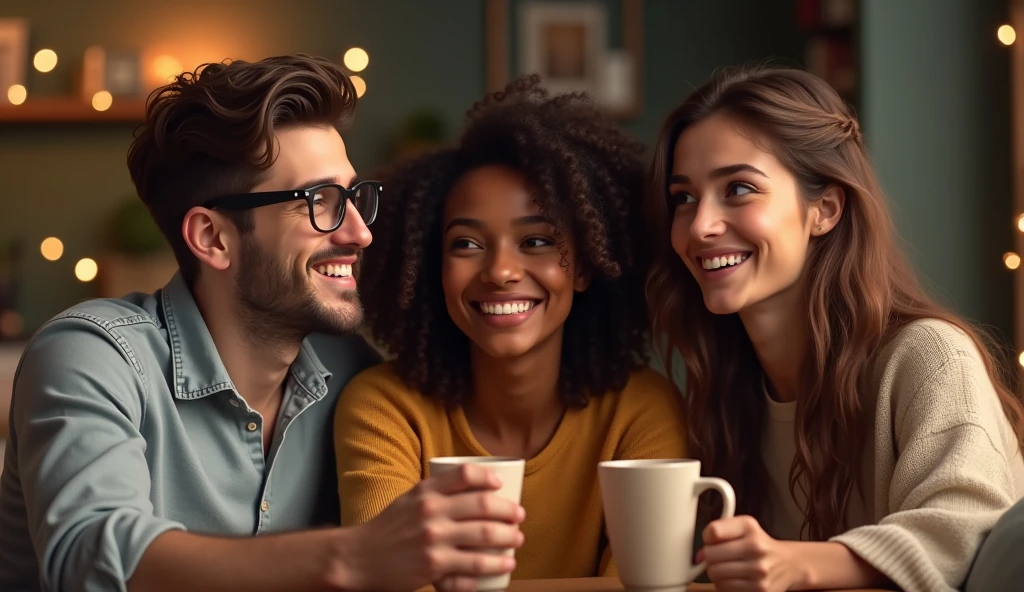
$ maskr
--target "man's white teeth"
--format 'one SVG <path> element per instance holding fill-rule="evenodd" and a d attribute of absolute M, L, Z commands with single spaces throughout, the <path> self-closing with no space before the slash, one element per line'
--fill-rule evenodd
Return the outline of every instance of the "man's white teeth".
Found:
<path fill-rule="evenodd" d="M 532 301 L 517 301 L 513 302 L 493 303 L 480 303 L 480 308 L 483 313 L 493 315 L 502 315 L 517 314 L 525 312 L 531 309 L 534 304 Z"/>
<path fill-rule="evenodd" d="M 740 264 L 750 255 L 746 253 L 737 253 L 724 256 L 709 258 L 702 258 L 701 262 L 705 270 L 712 270 Z"/>
<path fill-rule="evenodd" d="M 316 267 L 315 270 L 320 274 L 331 277 L 352 277 L 352 265 L 348 264 L 329 264 L 327 265 L 321 265 Z"/>

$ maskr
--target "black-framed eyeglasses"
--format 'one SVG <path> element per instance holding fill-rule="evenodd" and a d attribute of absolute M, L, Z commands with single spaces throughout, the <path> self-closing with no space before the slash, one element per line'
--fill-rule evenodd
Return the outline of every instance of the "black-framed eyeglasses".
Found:
<path fill-rule="evenodd" d="M 217 197 L 206 202 L 203 207 L 233 210 L 244 210 L 301 199 L 307 203 L 310 221 L 315 230 L 324 233 L 334 232 L 342 224 L 349 200 L 353 204 L 366 225 L 370 225 L 376 219 L 379 197 L 383 187 L 380 181 L 366 180 L 354 184 L 350 189 L 337 184 L 323 184 L 304 189 L 288 191 L 261 192 Z"/>

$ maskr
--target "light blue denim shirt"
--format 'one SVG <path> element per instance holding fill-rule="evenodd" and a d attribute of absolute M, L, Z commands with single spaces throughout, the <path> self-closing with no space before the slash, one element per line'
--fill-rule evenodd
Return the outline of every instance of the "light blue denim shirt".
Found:
<path fill-rule="evenodd" d="M 361 337 L 312 336 L 305 341 L 290 371 L 269 455 L 263 455 L 262 419 L 236 391 L 188 287 L 178 275 L 156 294 L 86 301 L 62 313 L 38 331 L 26 349 L 16 375 L 4 472 L 0 481 L 0 590 L 123 590 L 148 544 L 162 532 L 176 528 L 206 534 L 248 536 L 338 523 L 337 481 L 332 442 L 333 409 L 340 390 L 354 374 L 379 360 Z"/>

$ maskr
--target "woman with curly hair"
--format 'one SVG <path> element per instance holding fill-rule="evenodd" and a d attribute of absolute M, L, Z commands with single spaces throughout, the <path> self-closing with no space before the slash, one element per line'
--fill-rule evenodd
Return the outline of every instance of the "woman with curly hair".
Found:
<path fill-rule="evenodd" d="M 927 297 L 894 242 L 893 225 L 854 117 L 832 87 L 808 73 L 784 68 L 725 71 L 696 91 L 667 118 L 656 146 L 648 200 L 656 251 L 648 289 L 655 330 L 685 362 L 687 415 L 700 419 L 689 435 L 689 448 L 708 474 L 728 479 L 737 493 L 737 517 L 712 522 L 702 531 L 707 572 L 719 591 L 859 588 L 894 584 L 902 590 L 931 592 L 959 588 L 981 542 L 1001 513 L 1024 494 L 1024 464 L 1021 459 L 1022 405 L 1001 380 L 995 360 L 977 330 Z"/>
<path fill-rule="evenodd" d="M 646 368 L 647 322 L 643 285 L 646 260 L 641 209 L 645 167 L 640 158 L 644 148 L 623 134 L 612 119 L 581 95 L 549 95 L 534 77 L 521 79 L 473 106 L 459 145 L 415 159 L 383 177 L 388 197 L 375 223 L 377 240 L 361 262 L 361 287 L 370 333 L 395 359 L 357 375 L 340 397 L 335 428 L 342 515 L 345 524 L 369 520 L 428 474 L 428 459 L 439 456 L 509 456 L 526 459 L 523 493 L 525 543 L 517 551 L 514 578 L 579 577 L 610 573 L 596 466 L 599 461 L 626 458 L 675 458 L 683 455 L 685 434 L 678 395 L 670 381 Z"/>

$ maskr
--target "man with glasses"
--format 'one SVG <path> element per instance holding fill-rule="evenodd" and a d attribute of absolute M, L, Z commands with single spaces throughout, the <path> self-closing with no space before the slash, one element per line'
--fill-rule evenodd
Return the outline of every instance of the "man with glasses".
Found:
<path fill-rule="evenodd" d="M 347 75 L 327 60 L 298 55 L 212 65 L 181 76 L 153 96 L 127 160 L 134 184 L 175 253 L 180 272 L 159 292 L 83 302 L 58 315 L 37 332 L 26 349 L 15 380 L 6 468 L 0 482 L 0 590 L 294 590 L 345 589 L 410 590 L 433 582 L 444 588 L 472 587 L 476 576 L 511 572 L 514 560 L 487 550 L 521 545 L 522 508 L 494 496 L 498 478 L 476 466 L 424 481 L 371 523 L 339 528 L 331 429 L 335 398 L 352 375 L 375 362 L 375 354 L 354 332 L 363 318 L 354 274 L 384 189 L 378 181 L 357 179 L 338 130 L 351 118 L 357 97 Z"/>

